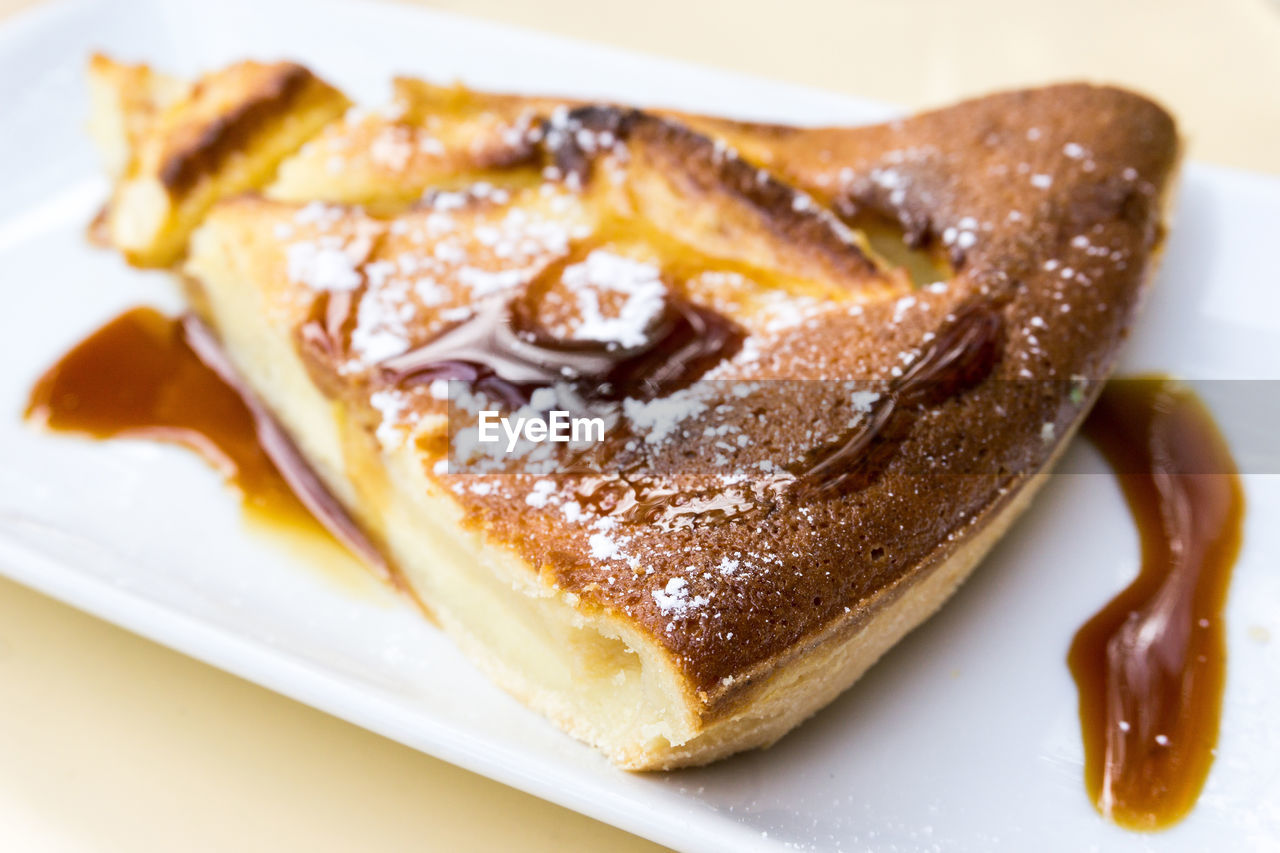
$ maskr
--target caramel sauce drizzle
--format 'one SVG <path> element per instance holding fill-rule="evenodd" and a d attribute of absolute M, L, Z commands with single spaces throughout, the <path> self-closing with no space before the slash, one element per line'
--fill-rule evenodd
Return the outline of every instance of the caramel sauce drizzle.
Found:
<path fill-rule="evenodd" d="M 26 417 L 51 429 L 103 439 L 117 437 L 146 438 L 179 444 L 196 451 L 237 487 L 249 513 L 291 530 L 337 539 L 381 575 L 391 579 L 384 559 L 311 471 L 279 425 L 242 387 L 210 332 L 192 318 L 177 321 L 149 308 L 136 308 L 122 314 L 83 340 L 36 381 L 29 398 Z"/>
<path fill-rule="evenodd" d="M 863 487 L 873 481 L 908 434 L 916 417 L 925 407 L 938 405 L 980 382 L 989 375 L 1000 355 L 1003 330 L 1003 317 L 996 304 L 985 300 L 968 304 L 957 311 L 951 321 L 924 348 L 903 374 L 893 381 L 865 418 L 832 443 L 815 449 L 806 460 L 790 468 L 804 486 L 824 491 Z"/>
<path fill-rule="evenodd" d="M 394 383 L 458 378 L 472 383 L 480 390 L 491 390 L 506 402 L 520 405 L 528 401 L 532 389 L 561 382 L 575 383 L 591 397 L 609 399 L 657 397 L 688 384 L 711 367 L 736 353 L 743 339 L 743 331 L 721 314 L 671 295 L 661 318 L 643 344 L 628 348 L 591 340 L 567 341 L 551 338 L 534 321 L 532 307 L 523 299 L 491 301 L 472 317 L 446 330 L 422 346 L 381 363 L 380 367 Z"/>
<path fill-rule="evenodd" d="M 239 488 L 248 507 L 272 516 L 305 523 L 310 517 L 258 443 L 252 416 L 238 395 L 198 359 L 187 344 L 179 324 L 151 308 L 137 308 L 120 315 L 84 339 L 38 379 L 30 394 L 26 417 L 53 430 L 78 433 L 96 438 L 127 437 L 153 439 L 180 444 L 196 451 Z"/>
<path fill-rule="evenodd" d="M 1085 751 L 1085 781 L 1088 793 L 1103 816 L 1126 828 L 1149 831 L 1166 828 L 1184 818 L 1196 802 L 1212 764 L 1219 725 L 1225 674 L 1224 608 L 1231 571 L 1240 547 L 1244 506 L 1243 492 L 1230 451 L 1207 410 L 1192 392 L 1167 379 L 1147 378 L 1109 382 L 1083 428 L 1114 469 L 1140 534 L 1142 559 L 1140 575 L 1077 632 L 1067 659 L 1077 685 Z"/>

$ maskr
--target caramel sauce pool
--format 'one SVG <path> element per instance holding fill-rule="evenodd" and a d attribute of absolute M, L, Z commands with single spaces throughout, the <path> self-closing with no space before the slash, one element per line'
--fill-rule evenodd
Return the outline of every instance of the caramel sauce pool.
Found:
<path fill-rule="evenodd" d="M 1090 796 L 1102 814 L 1125 828 L 1150 831 L 1167 828 L 1185 816 L 1196 802 L 1212 764 L 1218 732 L 1225 673 L 1224 607 L 1231 571 L 1240 546 L 1244 500 L 1234 461 L 1210 414 L 1192 392 L 1167 379 L 1145 378 L 1113 381 L 1106 386 L 1084 426 L 1085 435 L 1101 451 L 1115 472 L 1141 536 L 1141 568 L 1138 577 L 1077 632 L 1067 659 L 1077 685 L 1085 752 L 1085 781 Z"/>
<path fill-rule="evenodd" d="M 146 438 L 176 443 L 195 450 L 218 469 L 240 492 L 248 517 L 317 555 L 341 557 L 341 548 L 298 499 L 258 441 L 253 417 L 237 393 L 198 359 L 185 341 L 181 322 L 149 308 L 137 308 L 124 313 L 84 339 L 36 382 L 28 402 L 27 417 L 56 431 L 76 433 L 100 439 L 116 437 Z"/>

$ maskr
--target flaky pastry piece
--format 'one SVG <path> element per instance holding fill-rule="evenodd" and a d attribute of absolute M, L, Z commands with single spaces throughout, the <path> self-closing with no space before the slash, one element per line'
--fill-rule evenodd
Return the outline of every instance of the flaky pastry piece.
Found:
<path fill-rule="evenodd" d="M 117 181 L 102 218 L 105 241 L 137 266 L 164 267 L 179 260 L 192 230 L 216 201 L 259 186 L 272 177 L 279 162 L 329 122 L 341 116 L 350 105 L 344 95 L 295 63 L 240 62 L 187 83 L 140 65 L 125 65 L 96 54 L 89 64 L 91 107 L 90 128 L 108 171 Z"/>
<path fill-rule="evenodd" d="M 658 769 L 698 764 L 774 741 L 835 697 L 950 594 L 1026 505 L 1088 408 L 1096 381 L 1109 373 L 1155 259 L 1179 148 L 1172 119 L 1151 101 L 1117 89 L 1072 85 L 1001 94 L 876 127 L 797 129 L 541 98 L 476 93 L 400 80 L 393 109 L 332 122 L 284 162 L 262 193 L 216 202 L 193 235 L 182 270 L 199 311 L 250 388 L 270 407 L 319 475 L 457 644 L 504 688 L 626 769 Z M 541 411 L 584 390 L 596 386 L 595 410 L 612 419 L 609 439 L 491 470 L 458 438 L 477 398 L 511 413 Z M 867 237 L 888 222 L 924 253 L 938 280 L 917 281 Z"/>

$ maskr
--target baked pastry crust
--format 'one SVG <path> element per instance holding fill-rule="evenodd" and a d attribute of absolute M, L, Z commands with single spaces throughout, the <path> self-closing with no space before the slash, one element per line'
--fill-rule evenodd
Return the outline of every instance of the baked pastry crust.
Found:
<path fill-rule="evenodd" d="M 134 265 L 159 268 L 177 262 L 191 232 L 206 211 L 220 199 L 258 187 L 273 175 L 278 164 L 324 125 L 345 112 L 349 105 L 345 96 L 295 63 L 240 62 L 187 84 L 142 65 L 128 66 L 96 54 L 90 61 L 91 127 L 109 172 L 118 180 L 102 217 L 106 239 Z"/>
<path fill-rule="evenodd" d="M 1109 374 L 1154 262 L 1179 149 L 1173 119 L 1149 100 L 1118 89 L 1075 84 L 1000 94 L 883 125 L 860 128 L 793 128 L 544 98 L 483 94 L 400 79 L 392 110 L 331 121 L 267 178 L 256 173 L 263 193 L 211 202 L 182 267 L 197 304 L 249 385 L 276 414 L 320 476 L 392 561 L 444 629 L 501 685 L 624 768 L 655 769 L 697 764 L 774 741 L 846 688 L 889 647 L 942 603 L 1027 503 L 1088 408 L 1094 383 Z M 589 474 L 476 473 L 449 456 L 448 403 L 395 367 L 477 313 L 491 293 L 564 285 L 566 269 L 596 267 L 660 279 L 665 292 L 726 316 L 742 336 L 697 386 L 703 410 L 646 449 L 646 461 L 689 491 L 738 489 L 751 511 L 712 520 L 710 515 L 622 517 L 613 505 L 593 505 Z M 976 310 L 987 319 L 989 364 L 960 389 L 923 404 L 872 468 L 840 488 L 804 488 L 797 468 L 771 464 L 837 440 L 851 415 L 828 397 L 847 380 L 875 399 L 940 352 L 938 342 Z M 873 249 L 865 231 L 892 222 L 948 274 L 925 287 Z M 756 410 L 732 409 L 722 423 L 699 420 L 739 383 L 758 383 Z M 571 310 L 561 320 L 571 337 L 584 318 Z"/>

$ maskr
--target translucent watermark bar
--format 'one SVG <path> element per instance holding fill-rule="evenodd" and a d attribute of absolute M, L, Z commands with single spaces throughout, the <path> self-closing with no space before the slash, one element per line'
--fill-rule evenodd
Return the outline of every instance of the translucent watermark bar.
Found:
<path fill-rule="evenodd" d="M 560 474 L 763 479 L 804 475 L 819 468 L 829 477 L 855 469 L 863 479 L 882 471 L 900 475 L 1004 475 L 1041 467 L 1101 390 L 1102 382 L 1078 377 L 1058 380 L 989 380 L 968 388 L 942 383 L 914 389 L 910 400 L 897 397 L 890 382 L 858 380 L 701 380 L 655 399 L 613 397 L 609 388 L 567 383 L 492 394 L 468 381 L 448 382 L 448 474 Z M 1241 474 L 1280 474 L 1280 444 L 1274 428 L 1280 417 L 1280 382 L 1271 380 L 1192 380 L 1181 383 L 1200 396 L 1226 436 Z M 1104 470 L 1090 453 L 1067 453 L 1057 468 L 1058 473 L 1096 473 Z M 1117 378 L 1115 385 L 1154 380 Z M 1227 473 L 1222 471 L 1184 471 L 1189 474 Z"/>

